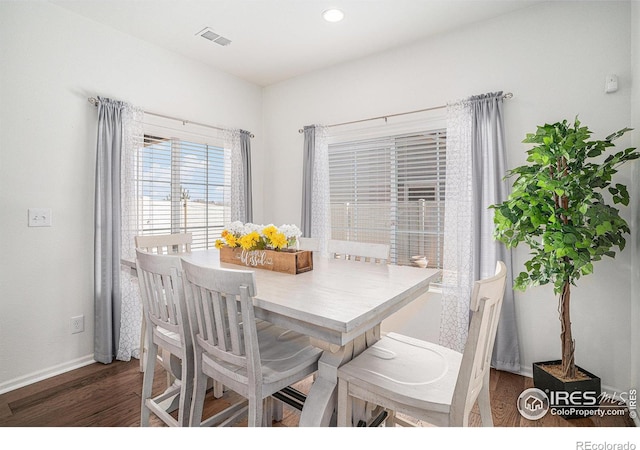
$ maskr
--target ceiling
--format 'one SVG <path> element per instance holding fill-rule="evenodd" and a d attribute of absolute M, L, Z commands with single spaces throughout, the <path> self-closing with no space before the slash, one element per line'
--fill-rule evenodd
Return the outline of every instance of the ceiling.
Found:
<path fill-rule="evenodd" d="M 418 41 L 432 35 L 530 6 L 541 1 L 511 0 L 507 1 L 461 0 L 432 1 L 427 0 L 143 0 L 49 0 L 54 4 L 133 36 L 196 60 L 261 86 L 269 85 L 306 73 Z M 200 37 L 197 33 L 206 27 L 231 40 L 231 44 L 224 47 Z M 345 19 L 338 23 L 327 23 L 321 16 L 322 12 L 331 7 L 338 7 L 345 12 Z"/>

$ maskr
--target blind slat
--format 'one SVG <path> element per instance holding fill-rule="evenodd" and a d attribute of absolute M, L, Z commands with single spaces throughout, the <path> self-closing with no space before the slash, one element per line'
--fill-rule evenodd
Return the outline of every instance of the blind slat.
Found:
<path fill-rule="evenodd" d="M 446 170 L 446 130 L 437 130 L 329 144 L 330 197 L 332 224 L 332 238 L 389 244 L 391 249 L 391 261 L 399 264 L 410 264 L 412 255 L 426 255 L 431 267 L 441 267 L 444 223 L 444 193 Z"/>
<path fill-rule="evenodd" d="M 160 234 L 182 232 L 191 232 L 193 236 L 192 248 L 211 248 L 226 224 L 230 221 L 230 159 L 223 148 L 212 145 L 195 143 L 184 140 L 145 135 L 137 138 L 138 150 L 135 182 L 137 187 L 136 219 L 140 232 L 144 234 Z"/>

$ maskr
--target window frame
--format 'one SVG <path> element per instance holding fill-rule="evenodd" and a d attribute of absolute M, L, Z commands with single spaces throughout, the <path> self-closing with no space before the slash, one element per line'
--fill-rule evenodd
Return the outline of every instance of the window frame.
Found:
<path fill-rule="evenodd" d="M 133 180 L 136 204 L 134 221 L 137 227 L 135 234 L 146 235 L 191 232 L 193 236 L 192 250 L 213 248 L 223 229 L 230 222 L 231 206 L 231 150 L 225 146 L 222 137 L 171 129 L 145 124 L 142 137 L 137 137 L 139 143 L 134 158 Z M 168 227 L 151 228 L 145 224 L 145 189 L 145 183 L 154 182 L 143 175 L 145 162 L 143 152 L 155 143 L 168 142 L 169 146 L 169 182 L 168 208 L 164 219 L 160 214 L 157 220 L 168 220 Z M 195 198 L 187 204 L 204 203 L 203 215 L 190 216 L 187 208 L 187 226 L 184 225 L 183 192 L 191 196 L 192 192 L 189 188 L 198 185 L 203 198 Z M 185 155 L 202 155 L 203 168 L 198 171 L 203 180 L 196 181 L 192 180 L 186 181 L 182 174 L 195 169 L 184 162 Z M 221 163 L 217 168 L 216 179 L 210 181 L 211 161 L 217 158 Z M 222 194 L 222 200 L 218 202 L 211 197 L 211 188 L 217 188 Z M 220 219 L 212 218 L 215 214 L 211 209 L 213 205 L 220 208 Z M 188 224 L 189 220 L 203 221 L 203 223 L 192 225 Z M 154 138 L 156 142 L 146 145 L 148 137 Z M 217 152 L 219 156 L 212 156 L 212 152 Z"/>
<path fill-rule="evenodd" d="M 388 242 L 391 250 L 390 263 L 409 265 L 412 251 L 410 242 L 412 234 L 418 234 L 422 243 L 428 233 L 435 236 L 437 243 L 434 256 L 429 258 L 429 267 L 442 268 L 442 259 L 444 235 L 444 204 L 446 177 L 446 127 L 440 122 L 415 127 L 413 130 L 393 131 L 376 130 L 373 134 L 354 132 L 343 137 L 335 136 L 328 141 L 330 208 L 332 213 L 331 226 L 332 238 L 358 240 L 357 236 L 340 234 L 337 226 L 335 212 L 337 205 L 344 204 L 349 207 L 349 203 L 335 201 L 335 186 L 340 182 L 335 179 L 336 154 L 341 152 L 345 154 L 351 152 L 357 155 L 359 145 L 366 146 L 365 142 L 370 141 L 383 147 L 384 142 L 388 144 L 389 174 L 388 173 L 389 212 L 385 220 L 388 224 Z M 403 229 L 401 208 L 409 211 L 413 204 L 419 201 L 410 194 L 411 186 L 433 186 L 433 200 L 423 199 L 427 204 L 432 202 L 437 214 L 434 231 L 428 231 L 409 227 Z M 429 179 L 434 174 L 428 173 L 426 177 L 416 178 L 412 174 L 407 162 L 413 159 L 417 161 L 419 167 L 425 164 L 430 158 L 436 161 L 431 167 L 435 174 L 435 179 Z M 435 145 L 420 144 L 417 150 L 420 154 L 412 154 L 409 143 L 423 135 L 425 143 L 429 138 L 434 138 Z M 354 171 L 352 184 L 358 185 L 358 175 Z M 410 212 L 405 212 L 409 224 L 411 219 Z M 374 240 L 360 239 L 367 242 L 374 242 Z M 426 252 L 423 249 L 419 254 L 423 256 Z M 423 218 L 425 202 L 417 207 L 423 206 Z M 345 176 L 343 183 L 350 180 Z M 403 248 L 402 239 L 407 242 Z"/>

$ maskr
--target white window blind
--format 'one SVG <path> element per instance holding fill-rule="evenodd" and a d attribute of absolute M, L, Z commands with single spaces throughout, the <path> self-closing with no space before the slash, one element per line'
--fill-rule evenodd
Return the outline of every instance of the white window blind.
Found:
<path fill-rule="evenodd" d="M 426 255 L 430 267 L 442 267 L 442 257 L 444 222 L 444 197 L 446 166 L 446 129 L 428 131 L 399 134 L 392 136 L 359 139 L 329 144 L 329 169 L 332 238 L 365 242 L 390 244 L 391 262 L 404 265 L 411 264 L 411 256 Z"/>
<path fill-rule="evenodd" d="M 192 249 L 211 248 L 226 224 L 230 222 L 230 151 L 224 149 L 222 145 L 215 145 L 199 142 L 192 142 L 187 138 L 167 138 L 146 134 L 139 138 L 138 152 L 135 159 L 136 217 L 138 234 L 193 233 Z"/>

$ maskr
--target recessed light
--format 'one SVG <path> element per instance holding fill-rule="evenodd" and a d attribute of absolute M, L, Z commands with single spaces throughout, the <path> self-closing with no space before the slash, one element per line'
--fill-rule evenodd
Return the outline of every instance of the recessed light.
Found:
<path fill-rule="evenodd" d="M 325 20 L 329 22 L 338 22 L 344 19 L 344 14 L 341 10 L 337 9 L 328 9 L 323 12 L 322 15 Z"/>

